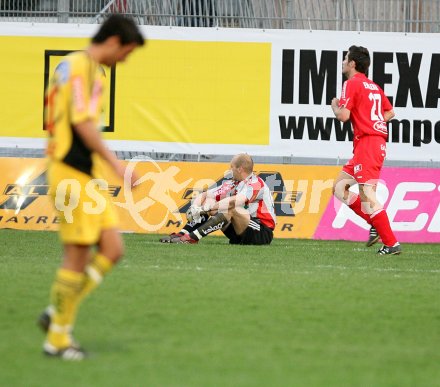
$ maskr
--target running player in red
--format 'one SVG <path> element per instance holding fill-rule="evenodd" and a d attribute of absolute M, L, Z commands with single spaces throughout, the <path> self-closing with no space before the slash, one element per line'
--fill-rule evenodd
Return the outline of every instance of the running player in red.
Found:
<path fill-rule="evenodd" d="M 231 164 L 232 179 L 224 181 L 222 185 L 202 193 L 196 197 L 192 205 L 187 212 L 188 224 L 178 233 L 160 239 L 162 243 L 197 243 L 200 239 L 217 230 L 221 230 L 229 240 L 230 244 L 257 245 L 266 245 L 272 242 L 276 218 L 272 196 L 269 188 L 262 179 L 253 173 L 253 160 L 248 154 L 239 154 L 233 157 Z"/>
<path fill-rule="evenodd" d="M 371 245 L 380 237 L 384 245 L 377 252 L 381 255 L 395 255 L 401 253 L 401 247 L 392 231 L 386 211 L 376 198 L 376 188 L 380 173 L 386 154 L 386 142 L 388 134 L 386 122 L 394 117 L 393 107 L 381 88 L 367 77 L 370 60 L 369 52 L 366 48 L 359 46 L 351 46 L 343 62 L 342 72 L 348 80 L 344 83 L 340 100 L 334 97 L 330 105 L 337 119 L 344 122 L 350 119 L 353 127 L 353 158 L 346 164 L 334 183 L 333 192 L 338 199 L 349 206 L 355 213 L 367 221 L 377 233 L 376 240 Z M 355 184 L 359 184 L 359 196 L 349 191 L 350 187 Z M 370 232 L 370 242 L 373 238 Z"/>

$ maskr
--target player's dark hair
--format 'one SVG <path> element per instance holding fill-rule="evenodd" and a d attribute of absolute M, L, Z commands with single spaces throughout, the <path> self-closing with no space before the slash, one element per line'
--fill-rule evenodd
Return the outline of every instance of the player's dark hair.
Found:
<path fill-rule="evenodd" d="M 118 36 L 120 40 L 121 45 L 125 45 L 135 43 L 140 46 L 143 46 L 145 41 L 138 27 L 132 18 L 127 17 L 120 14 L 111 14 L 103 23 L 96 34 L 92 38 L 92 43 L 102 43 L 112 36 Z"/>
<path fill-rule="evenodd" d="M 368 76 L 368 69 L 370 65 L 370 57 L 368 49 L 364 47 L 352 45 L 349 49 L 348 54 L 348 61 L 355 61 L 355 70 Z"/>

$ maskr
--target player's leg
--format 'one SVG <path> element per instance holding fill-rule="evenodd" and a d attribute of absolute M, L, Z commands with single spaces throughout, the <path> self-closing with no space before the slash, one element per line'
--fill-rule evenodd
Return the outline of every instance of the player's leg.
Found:
<path fill-rule="evenodd" d="M 219 212 L 212 216 L 203 224 L 190 233 L 177 238 L 172 239 L 170 243 L 182 243 L 193 244 L 198 243 L 199 240 L 213 232 L 221 230 L 225 228 L 231 220 L 231 214 L 228 212 Z"/>
<path fill-rule="evenodd" d="M 366 243 L 366 247 L 370 247 L 375 244 L 379 241 L 380 237 L 376 229 L 372 226 L 371 225 L 369 232 L 369 237 Z"/>
<path fill-rule="evenodd" d="M 97 250 L 85 270 L 86 276 L 84 286 L 81 292 L 80 299 L 82 300 L 94 290 L 102 281 L 105 276 L 120 259 L 124 252 L 124 248 L 123 241 L 118 228 L 118 217 L 112 204 L 108 196 L 105 196 L 106 204 L 103 212 L 98 215 L 96 221 L 99 222 L 99 232 L 97 240 Z"/>
<path fill-rule="evenodd" d="M 84 272 L 90 256 L 90 245 L 68 244 L 64 244 L 64 257 L 63 264 L 57 272 L 56 277 L 51 289 L 50 299 L 50 303 L 53 312 L 50 318 L 50 323 L 47 334 L 46 341 L 43 348 L 46 355 L 60 356 L 72 360 L 80 360 L 84 357 L 84 353 L 73 341 L 71 334 L 80 298 L 80 294 L 84 284 L 85 276 Z"/>
<path fill-rule="evenodd" d="M 73 341 L 71 334 L 78 304 L 79 297 L 85 278 L 84 270 L 90 258 L 90 249 L 97 239 L 97 235 L 90 226 L 94 224 L 86 219 L 86 215 L 83 210 L 83 203 L 85 191 L 84 187 L 91 177 L 62 163 L 52 162 L 48 170 L 48 178 L 57 213 L 61 220 L 59 233 L 63 244 L 63 262 L 56 274 L 50 293 L 50 305 L 43 313 L 38 322 L 46 332 L 46 341 L 43 348 L 45 353 L 49 355 L 59 356 L 71 360 L 79 360 L 84 357 L 84 353 Z M 67 206 L 64 210 L 59 205 L 65 203 L 76 203 L 75 207 Z"/>
<path fill-rule="evenodd" d="M 98 248 L 96 252 L 85 269 L 85 279 L 83 287 L 80 294 L 80 301 L 81 301 L 92 292 L 95 288 L 99 286 L 106 275 L 110 272 L 113 267 L 121 258 L 124 252 L 123 240 L 118 230 L 114 228 L 112 229 L 102 230 L 100 239 L 98 243 Z"/>
<path fill-rule="evenodd" d="M 72 260 L 68 260 L 62 267 L 63 273 L 65 270 L 72 271 L 78 271 L 83 273 L 81 288 L 78 297 L 76 301 L 78 305 L 73 309 L 73 313 L 71 319 L 71 329 L 75 323 L 78 306 L 85 297 L 102 282 L 102 280 L 120 258 L 123 254 L 123 244 L 122 239 L 119 233 L 115 228 L 108 230 L 103 230 L 98 245 L 98 250 L 92 254 L 90 250 L 89 246 L 78 246 L 79 249 L 86 248 L 87 252 L 85 259 L 79 258 L 75 258 L 74 265 L 71 264 Z M 55 314 L 56 308 L 53 302 L 56 297 L 51 297 L 51 303 L 39 317 L 38 323 L 42 330 L 47 332 Z M 67 245 L 65 249 L 65 256 L 74 256 L 81 255 L 71 251 L 76 249 L 75 245 Z M 77 265 L 81 262 L 80 266 Z"/>
<path fill-rule="evenodd" d="M 386 154 L 386 144 L 385 139 L 379 136 L 366 136 L 358 145 L 359 150 L 358 154 L 360 158 L 356 161 L 360 167 L 356 172 L 355 177 L 359 184 L 359 189 L 362 200 L 365 206 L 364 210 L 370 215 L 370 223 L 377 231 L 385 246 L 378 251 L 379 254 L 400 254 L 401 250 L 400 246 L 391 228 L 387 214 L 381 203 L 377 200 L 376 193 L 377 182 L 379 181 L 380 173 Z"/>
<path fill-rule="evenodd" d="M 352 200 L 353 202 L 353 193 L 349 191 L 349 188 L 357 183 L 355 179 L 348 173 L 344 171 L 341 171 L 336 178 L 333 185 L 333 195 L 344 204 L 349 205 Z"/>
<path fill-rule="evenodd" d="M 119 260 L 123 254 L 123 241 L 117 229 L 102 230 L 98 246 L 98 250 L 90 260 L 90 246 L 67 245 L 65 251 L 66 258 L 62 268 L 58 271 L 56 280 L 52 288 L 51 297 L 51 308 L 53 312 L 50 316 L 50 323 L 44 350 L 46 354 L 63 357 L 69 360 L 81 360 L 85 354 L 73 340 L 71 335 L 75 322 L 78 309 L 83 299 L 93 291 L 102 281 L 104 277 Z M 47 315 L 46 311 L 43 315 Z"/>
<path fill-rule="evenodd" d="M 362 201 L 365 203 L 365 209 L 370 216 L 370 221 L 372 225 L 377 231 L 384 245 L 378 252 L 380 255 L 396 254 L 400 254 L 401 248 L 391 228 L 388 216 L 384 208 L 377 199 L 375 185 L 359 184 L 359 190 Z"/>
<path fill-rule="evenodd" d="M 273 230 L 267 227 L 259 221 L 259 219 L 251 217 L 248 226 L 245 230 L 240 236 L 241 238 L 241 244 L 246 245 L 268 245 L 272 242 L 273 238 Z"/>
<path fill-rule="evenodd" d="M 50 317 L 45 320 L 49 322 L 46 342 L 44 346 L 44 352 L 49 355 L 59 356 L 69 360 L 79 360 L 84 357 L 84 353 L 73 341 L 71 334 L 79 305 L 83 297 L 82 293 L 88 277 L 86 269 L 90 262 L 91 254 L 91 247 L 97 244 L 100 240 L 102 226 L 114 224 L 116 218 L 112 214 L 110 207 L 106 206 L 103 213 L 98 214 L 86 212 L 84 202 L 90 200 L 84 187 L 90 182 L 90 176 L 62 164 L 53 163 L 49 171 L 49 177 L 50 183 L 57 195 L 54 199 L 56 204 L 67 202 L 71 202 L 71 195 L 75 195 L 77 206 L 69 211 L 58 209 L 58 214 L 62 220 L 60 227 L 60 237 L 63 242 L 64 250 L 64 258 L 63 265 L 57 273 L 51 292 L 51 304 L 44 314 Z M 59 190 L 60 184 L 65 184 L 64 176 L 69 176 L 67 182 L 76 181 L 77 185 L 71 185 L 72 189 Z M 80 191 L 74 191 L 73 187 L 79 187 Z M 58 193 L 65 191 L 64 195 Z M 52 310 L 52 314 L 46 312 Z"/>
<path fill-rule="evenodd" d="M 201 222 L 187 222 L 183 228 L 179 232 L 170 234 L 160 238 L 159 241 L 163 243 L 174 243 L 178 241 L 182 236 L 187 235 L 194 231 L 201 226 L 210 218 L 206 215 L 201 215 Z M 194 199 L 192 205 L 201 206 L 205 204 L 214 204 L 215 202 L 214 198 L 207 197 L 206 192 L 203 192 Z"/>
<path fill-rule="evenodd" d="M 231 223 L 228 223 L 222 230 L 223 234 L 229 239 L 229 244 L 235 244 L 233 245 L 241 244 L 241 236 L 240 236 L 236 233 L 234 228 Z"/>
<path fill-rule="evenodd" d="M 368 239 L 366 243 L 366 247 L 370 247 L 377 243 L 380 239 L 380 237 L 377 231 L 374 227 L 375 226 L 371 226 L 369 231 L 369 235 Z M 374 185 L 374 189 L 376 192 L 377 186 L 377 184 Z"/>
<path fill-rule="evenodd" d="M 209 218 L 209 220 L 188 235 L 182 236 L 177 243 L 197 243 L 199 240 L 213 232 L 224 229 L 230 221 L 237 235 L 241 235 L 249 225 L 250 217 L 249 213 L 241 207 L 237 208 L 234 207 L 226 212 L 219 212 L 215 215 Z"/>
<path fill-rule="evenodd" d="M 345 204 L 354 211 L 357 215 L 361 217 L 369 223 L 370 223 L 370 216 L 363 210 L 362 202 L 360 197 L 354 193 L 349 191 L 350 187 L 358 183 L 356 180 L 349 172 L 349 164 L 343 168 L 345 169 L 339 173 L 339 174 L 335 180 L 333 187 L 333 193 L 335 197 Z"/>
<path fill-rule="evenodd" d="M 235 231 L 238 235 L 242 235 L 248 227 L 250 223 L 251 219 L 250 215 L 247 210 L 244 209 L 240 207 L 238 208 L 234 208 L 230 210 L 231 219 L 232 227 L 233 225 Z"/>
<path fill-rule="evenodd" d="M 117 229 L 102 230 L 97 252 L 90 259 L 90 250 L 89 246 L 67 245 L 65 251 L 65 260 L 62 268 L 58 271 L 56 280 L 52 288 L 51 297 L 51 308 L 50 323 L 44 350 L 46 354 L 64 357 L 72 355 L 72 360 L 80 360 L 81 354 L 73 351 L 84 353 L 73 340 L 71 335 L 79 306 L 84 298 L 92 292 L 102 281 L 104 277 L 119 260 L 123 254 L 123 241 Z M 46 311 L 43 315 L 47 315 Z"/>
<path fill-rule="evenodd" d="M 250 216 L 247 210 L 241 207 L 235 207 L 229 208 L 228 201 L 222 206 L 220 201 L 220 208 L 216 215 L 212 216 L 207 222 L 189 234 L 190 238 L 197 241 L 215 231 L 223 229 L 230 221 L 237 235 L 241 235 L 249 224 Z M 225 205 L 228 205 L 227 209 L 223 209 Z"/>
<path fill-rule="evenodd" d="M 185 225 L 179 232 L 170 234 L 160 238 L 159 241 L 162 243 L 172 243 L 172 239 L 178 239 L 182 236 L 186 234 L 188 234 L 192 232 L 205 223 L 209 218 L 209 216 L 205 215 L 201 215 L 201 221 L 199 222 L 187 222 Z"/>

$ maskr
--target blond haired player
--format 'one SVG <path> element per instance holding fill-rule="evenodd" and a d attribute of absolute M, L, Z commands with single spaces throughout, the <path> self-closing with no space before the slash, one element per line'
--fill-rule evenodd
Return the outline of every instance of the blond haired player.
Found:
<path fill-rule="evenodd" d="M 106 188 L 93 179 L 101 177 L 99 165 L 104 161 L 118 177 L 124 178 L 125 167 L 105 145 L 100 136 L 101 117 L 103 109 L 104 65 L 111 66 L 124 61 L 129 54 L 138 47 L 144 45 L 144 39 L 134 21 L 121 15 L 110 15 L 100 27 L 86 50 L 70 54 L 57 66 L 46 94 L 45 125 L 50 137 L 47 150 L 49 158 L 48 180 L 61 219 L 60 236 L 64 248 L 63 261 L 57 273 L 51 290 L 50 305 L 39 318 L 39 325 L 48 333 L 42 350 L 46 355 L 59 357 L 66 360 L 82 360 L 85 356 L 85 351 L 73 341 L 71 334 L 77 310 L 81 302 L 101 281 L 123 254 L 123 243 L 118 231 L 117 217 L 107 196 L 101 190 Z M 105 199 L 96 209 L 91 204 L 90 192 L 99 190 Z M 133 175 L 131 184 L 136 179 Z M 96 253 L 92 248 L 96 245 Z"/>
<path fill-rule="evenodd" d="M 222 231 L 229 240 L 229 244 L 256 245 L 267 245 L 271 243 L 276 222 L 273 199 L 269 188 L 263 180 L 253 172 L 254 163 L 250 155 L 243 153 L 234 156 L 230 162 L 231 179 L 226 180 L 219 186 L 202 193 L 195 198 L 187 213 L 188 222 L 179 233 L 170 235 L 160 239 L 161 243 L 177 243 L 194 244 L 204 237 L 218 230 Z"/>

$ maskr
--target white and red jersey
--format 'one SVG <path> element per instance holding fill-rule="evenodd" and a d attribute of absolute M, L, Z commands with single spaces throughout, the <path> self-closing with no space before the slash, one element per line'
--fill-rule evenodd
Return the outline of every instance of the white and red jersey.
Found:
<path fill-rule="evenodd" d="M 387 125 L 384 119 L 384 112 L 391 110 L 393 107 L 381 88 L 375 83 L 369 79 L 362 73 L 356 73 L 352 78 L 344 82 L 341 97 L 339 101 L 339 108 L 344 107 L 350 110 L 350 119 L 352 123 L 354 136 L 353 144 L 355 148 L 357 143 L 361 137 L 368 135 L 382 136 L 386 139 L 388 135 Z"/>
<path fill-rule="evenodd" d="M 276 216 L 274 210 L 274 205 L 272 195 L 269 188 L 261 178 L 253 173 L 245 179 L 241 181 L 229 180 L 224 181 L 221 186 L 212 189 L 208 191 L 208 195 L 215 198 L 216 202 L 228 197 L 238 195 L 242 195 L 246 197 L 245 207 L 248 211 L 251 217 L 259 219 L 261 223 L 273 230 L 275 228 L 276 220 Z"/>
<path fill-rule="evenodd" d="M 226 180 L 222 182 L 222 183 L 219 187 L 213 188 L 207 191 L 209 197 L 214 197 L 217 202 L 227 197 L 234 196 L 236 193 L 236 188 L 239 183 L 238 181 L 232 180 Z"/>

